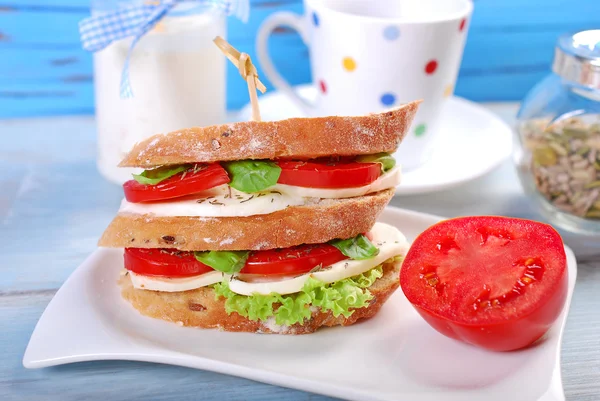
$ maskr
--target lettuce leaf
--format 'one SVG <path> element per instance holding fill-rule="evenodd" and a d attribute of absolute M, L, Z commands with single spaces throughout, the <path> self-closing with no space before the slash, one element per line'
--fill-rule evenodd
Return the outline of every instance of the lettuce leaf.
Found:
<path fill-rule="evenodd" d="M 332 283 L 325 283 L 310 276 L 299 293 L 283 295 L 272 293 L 268 295 L 255 294 L 250 296 L 246 296 L 233 293 L 226 281 L 215 284 L 214 288 L 216 295 L 216 299 L 225 298 L 225 309 L 228 314 L 235 312 L 242 316 L 254 321 L 264 321 L 274 316 L 277 325 L 290 325 L 303 322 L 311 317 L 311 306 L 318 307 L 323 311 L 331 311 L 335 317 L 342 315 L 347 318 L 352 315 L 355 309 L 366 307 L 373 297 L 367 288 L 383 275 L 383 269 L 380 265 L 362 274 Z"/>

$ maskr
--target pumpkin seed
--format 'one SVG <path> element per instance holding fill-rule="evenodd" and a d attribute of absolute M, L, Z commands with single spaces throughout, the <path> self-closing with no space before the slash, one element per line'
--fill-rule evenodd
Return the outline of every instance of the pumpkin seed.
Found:
<path fill-rule="evenodd" d="M 600 218 L 600 210 L 590 210 L 585 213 L 585 217 L 590 218 Z"/>
<path fill-rule="evenodd" d="M 534 150 L 533 155 L 534 160 L 536 164 L 543 166 L 551 166 L 557 164 L 557 155 L 555 151 L 550 147 L 541 147 Z"/>
<path fill-rule="evenodd" d="M 584 186 L 586 187 L 583 188 L 587 189 L 600 188 L 600 180 L 596 180 Z"/>

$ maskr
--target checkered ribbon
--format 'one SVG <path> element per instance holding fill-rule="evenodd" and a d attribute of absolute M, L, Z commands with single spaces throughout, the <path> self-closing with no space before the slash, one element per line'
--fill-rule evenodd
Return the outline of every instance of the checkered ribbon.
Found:
<path fill-rule="evenodd" d="M 123 68 L 120 87 L 121 98 L 129 98 L 133 96 L 129 75 L 129 63 L 132 52 L 139 39 L 153 28 L 171 9 L 179 3 L 196 3 L 200 6 L 204 6 L 224 15 L 234 15 L 243 21 L 247 21 L 249 10 L 248 0 L 163 0 L 153 5 L 148 4 L 125 7 L 112 12 L 83 19 L 79 24 L 80 36 L 84 50 L 95 52 L 103 49 L 114 41 L 128 37 L 133 37 Z"/>

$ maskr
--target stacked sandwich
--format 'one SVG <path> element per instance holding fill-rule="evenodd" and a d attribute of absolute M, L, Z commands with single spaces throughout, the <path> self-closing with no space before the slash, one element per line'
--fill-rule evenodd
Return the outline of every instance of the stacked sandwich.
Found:
<path fill-rule="evenodd" d="M 297 118 L 272 122 L 244 122 L 200 128 L 192 128 L 154 136 L 136 145 L 119 165 L 146 169 L 123 185 L 125 196 L 118 214 L 100 239 L 100 246 L 124 248 L 124 273 L 119 281 L 123 295 L 141 314 L 189 326 L 237 331 L 299 334 L 312 332 L 322 326 L 347 325 L 374 315 L 398 286 L 401 261 L 408 248 L 407 239 L 395 228 L 375 220 L 389 202 L 400 179 L 400 168 L 392 156 L 410 126 L 419 103 L 414 102 L 383 113 L 357 117 Z"/>

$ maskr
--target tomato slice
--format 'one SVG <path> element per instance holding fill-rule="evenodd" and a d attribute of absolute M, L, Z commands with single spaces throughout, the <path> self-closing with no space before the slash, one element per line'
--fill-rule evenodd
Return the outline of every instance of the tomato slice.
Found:
<path fill-rule="evenodd" d="M 567 280 L 566 257 L 563 244 L 559 235 L 551 226 L 533 221 L 502 217 L 485 216 L 458 218 L 444 221 L 429 228 L 417 237 L 404 260 L 400 276 L 401 287 L 407 298 L 429 324 L 444 335 L 491 350 L 506 351 L 526 347 L 542 337 L 559 315 L 565 302 L 567 291 Z"/>
<path fill-rule="evenodd" d="M 165 200 L 197 193 L 224 184 L 229 183 L 230 179 L 225 169 L 217 163 L 204 166 L 197 165 L 181 173 L 175 175 L 155 185 L 149 185 L 141 184 L 134 180 L 127 181 L 123 185 L 126 200 L 133 203 Z"/>
<path fill-rule="evenodd" d="M 125 248 L 124 257 L 124 265 L 126 269 L 138 274 L 150 276 L 181 277 L 192 276 L 214 271 L 212 268 L 198 261 L 194 256 L 194 252 L 188 252 L 171 249 L 163 249 Z"/>
<path fill-rule="evenodd" d="M 286 276 L 303 274 L 309 272 L 316 267 L 320 265 L 325 267 L 348 258 L 332 245 L 326 244 L 306 244 L 283 249 L 276 249 L 252 252 L 240 274 L 245 275 L 277 275 Z"/>
<path fill-rule="evenodd" d="M 376 180 L 381 174 L 381 167 L 379 163 L 361 163 L 341 160 L 343 161 L 278 161 L 277 163 L 282 170 L 279 178 L 278 183 L 302 187 L 335 189 L 336 188 L 348 188 L 365 186 Z"/>

